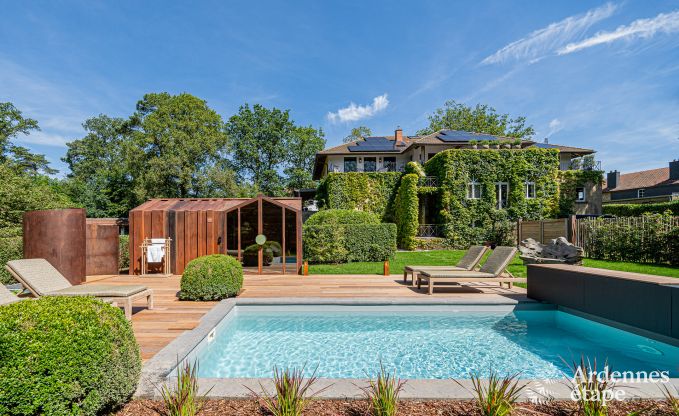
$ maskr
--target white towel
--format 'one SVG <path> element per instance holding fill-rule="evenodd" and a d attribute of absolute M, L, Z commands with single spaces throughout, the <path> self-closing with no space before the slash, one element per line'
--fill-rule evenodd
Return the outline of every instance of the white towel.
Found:
<path fill-rule="evenodd" d="M 150 240 L 151 245 L 147 247 L 147 262 L 152 263 L 156 263 L 161 262 L 165 253 L 165 245 L 166 239 L 162 238 L 154 238 Z"/>

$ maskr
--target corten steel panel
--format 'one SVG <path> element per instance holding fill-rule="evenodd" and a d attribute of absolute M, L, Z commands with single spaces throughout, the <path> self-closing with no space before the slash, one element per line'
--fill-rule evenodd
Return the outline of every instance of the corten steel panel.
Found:
<path fill-rule="evenodd" d="M 204 256 L 207 254 L 206 249 L 206 228 L 207 224 L 206 219 L 206 215 L 205 211 L 197 211 L 197 235 L 198 257 Z"/>
<path fill-rule="evenodd" d="M 23 222 L 23 242 L 24 258 L 43 258 L 50 262 L 53 266 L 73 284 L 79 284 L 84 281 L 86 274 L 86 215 L 84 209 L 66 209 L 62 210 L 53 210 L 31 211 L 24 213 Z"/>
<path fill-rule="evenodd" d="M 667 287 L 653 283 L 643 282 L 590 275 L 585 278 L 585 312 L 668 336 L 671 332 L 671 293 Z"/>
<path fill-rule="evenodd" d="M 119 226 L 115 224 L 91 223 L 87 219 L 86 226 L 86 275 L 101 275 L 118 274 L 119 238 Z"/>
<path fill-rule="evenodd" d="M 176 247 L 177 251 L 177 256 L 176 267 L 173 273 L 179 274 L 183 273 L 185 266 L 185 248 L 184 244 L 185 240 L 185 211 L 176 211 L 175 214 L 175 225 L 176 241 L 173 242 Z"/>
<path fill-rule="evenodd" d="M 555 270 L 539 265 L 527 265 L 527 293 L 528 297 L 537 300 L 564 306 L 579 310 L 583 310 L 585 303 L 584 283 L 582 275 L 574 274 L 566 270 Z"/>

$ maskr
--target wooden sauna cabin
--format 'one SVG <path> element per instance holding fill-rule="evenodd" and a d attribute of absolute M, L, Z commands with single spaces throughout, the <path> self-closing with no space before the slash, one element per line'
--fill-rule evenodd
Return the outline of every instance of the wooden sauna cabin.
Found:
<path fill-rule="evenodd" d="M 182 274 L 186 265 L 195 258 L 211 254 L 226 254 L 237 258 L 243 265 L 245 273 L 270 274 L 298 274 L 302 266 L 302 198 L 272 198 L 261 195 L 254 198 L 167 199 L 151 199 L 129 212 L 130 274 L 141 275 L 142 244 L 150 239 L 169 238 L 169 261 L 171 274 Z M 163 264 L 149 263 L 147 274 L 163 272 Z"/>

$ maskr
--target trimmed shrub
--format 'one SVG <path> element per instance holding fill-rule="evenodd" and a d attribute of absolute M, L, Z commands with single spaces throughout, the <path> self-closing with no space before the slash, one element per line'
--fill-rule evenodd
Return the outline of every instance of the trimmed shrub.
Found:
<path fill-rule="evenodd" d="M 197 258 L 189 262 L 185 269 L 181 280 L 179 298 L 183 300 L 219 300 L 230 297 L 236 296 L 241 289 L 243 284 L 243 272 L 241 264 L 233 257 L 221 254 L 215 254 Z"/>
<path fill-rule="evenodd" d="M 393 256 L 396 250 L 396 225 L 392 223 L 384 223 L 380 224 L 319 225 L 304 226 L 304 258 L 312 263 L 337 263 L 357 261 L 384 261 Z"/>
<path fill-rule="evenodd" d="M 392 219 L 393 202 L 401 175 L 401 172 L 377 172 L 373 173 L 361 172 L 349 172 L 345 173 L 329 173 L 318 186 L 317 198 L 324 208 L 335 209 L 346 209 L 368 211 L 377 214 L 384 222 Z"/>
<path fill-rule="evenodd" d="M 426 176 L 423 166 L 417 162 L 413 161 L 411 161 L 406 164 L 404 172 L 406 174 L 415 174 L 419 177 L 423 177 Z"/>
<path fill-rule="evenodd" d="M 354 224 L 380 224 L 380 218 L 375 214 L 371 212 L 348 209 L 328 209 L 326 210 L 322 210 L 310 216 L 305 223 L 305 225 L 313 226 L 318 225 Z"/>
<path fill-rule="evenodd" d="M 16 283 L 15 279 L 4 269 L 4 265 L 9 261 L 23 258 L 23 241 L 21 228 L 17 227 L 0 228 L 0 284 L 7 284 Z"/>
<path fill-rule="evenodd" d="M 129 251 L 129 235 L 119 235 L 119 253 L 118 266 L 119 270 L 129 269 L 130 262 Z"/>
<path fill-rule="evenodd" d="M 129 400 L 136 389 L 141 369 L 140 353 L 130 324 L 119 309 L 90 297 L 45 297 L 40 299 L 20 302 L 0 307 L 0 401 L 0 415 L 63 415 L 67 414 L 82 415 L 104 414 Z"/>
<path fill-rule="evenodd" d="M 399 247 L 408 250 L 412 250 L 416 248 L 416 239 L 419 223 L 418 217 L 419 213 L 418 183 L 419 177 L 417 174 L 407 174 L 402 177 L 397 194 L 395 204 L 395 217 L 397 221 L 397 225 L 398 235 L 397 239 Z"/>
<path fill-rule="evenodd" d="M 631 216 L 640 216 L 644 214 L 649 214 L 654 213 L 661 214 L 668 210 L 673 214 L 671 215 L 679 216 L 679 200 L 671 201 L 659 203 L 637 204 L 607 204 L 602 206 L 602 213 L 617 216 L 622 216 L 626 217 Z"/>

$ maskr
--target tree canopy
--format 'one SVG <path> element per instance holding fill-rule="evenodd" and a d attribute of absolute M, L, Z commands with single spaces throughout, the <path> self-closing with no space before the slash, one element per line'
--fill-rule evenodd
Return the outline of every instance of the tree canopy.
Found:
<path fill-rule="evenodd" d="M 349 143 L 372 135 L 372 130 L 365 126 L 357 126 L 359 127 L 352 128 L 350 134 L 343 139 L 343 143 Z"/>
<path fill-rule="evenodd" d="M 444 107 L 436 109 L 429 117 L 429 126 L 419 131 L 418 135 L 426 135 L 443 129 L 458 130 L 526 139 L 530 139 L 535 132 L 532 126 L 526 124 L 526 118 L 521 116 L 512 118 L 507 114 L 499 114 L 493 107 L 483 104 L 478 104 L 473 107 L 452 100 L 445 102 Z"/>

